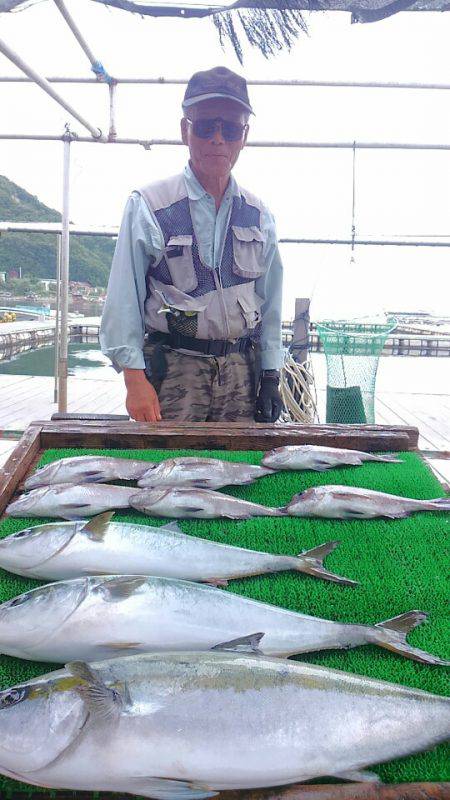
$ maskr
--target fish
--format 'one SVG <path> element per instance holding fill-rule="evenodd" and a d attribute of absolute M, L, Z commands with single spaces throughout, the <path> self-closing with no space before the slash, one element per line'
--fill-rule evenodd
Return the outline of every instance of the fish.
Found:
<path fill-rule="evenodd" d="M 143 489 L 130 498 L 130 503 L 133 508 L 151 516 L 158 516 L 180 518 L 214 518 L 223 517 L 233 519 L 248 519 L 255 516 L 285 516 L 285 511 L 280 509 L 268 507 L 206 489 L 170 487 L 166 488 Z"/>
<path fill-rule="evenodd" d="M 450 666 L 450 662 L 409 645 L 406 638 L 408 632 L 428 618 L 425 612 L 414 610 L 373 625 L 347 624 L 290 611 L 202 584 L 160 577 L 119 575 L 85 577 L 54 583 L 31 590 L 0 605 L 0 653 L 28 660 L 63 663 L 76 659 L 94 661 L 146 652 L 206 651 L 223 641 L 238 640 L 249 630 L 265 630 L 264 641 L 261 648 L 265 655 L 283 657 L 314 651 L 351 648 L 367 644 L 374 644 L 421 663 Z"/>
<path fill-rule="evenodd" d="M 105 482 L 115 480 L 136 480 L 152 467 L 154 462 L 132 459 L 93 455 L 85 455 L 68 458 L 63 458 L 46 465 L 27 478 L 23 487 L 27 491 L 45 486 L 64 483 L 70 483 L 74 484 L 96 482 Z"/>
<path fill-rule="evenodd" d="M 135 487 L 126 487 L 104 484 L 92 484 L 88 483 L 76 485 L 69 483 L 63 483 L 35 489 L 23 495 L 8 505 L 5 513 L 14 517 L 59 517 L 70 520 L 81 519 L 87 515 L 95 515 L 110 509 L 127 508 L 132 495 L 138 491 Z"/>
<path fill-rule="evenodd" d="M 208 652 L 164 653 L 136 655 L 98 662 L 70 661 L 65 668 L 0 691 L 0 773 L 39 786 L 68 790 L 116 792 L 166 800 L 204 800 L 221 791 L 278 786 L 330 776 L 355 782 L 378 779 L 366 767 L 428 749 L 450 738 L 450 699 L 406 686 L 310 664 L 262 656 L 258 646 L 261 633 Z"/>
<path fill-rule="evenodd" d="M 110 574 L 141 574 L 177 578 L 223 585 L 232 579 L 253 575 L 292 570 L 344 585 L 357 585 L 357 582 L 330 572 L 323 566 L 323 559 L 337 547 L 340 542 L 330 541 L 303 552 L 296 556 L 278 555 L 235 547 L 184 534 L 176 522 L 157 527 L 132 523 L 111 522 L 114 512 L 104 512 L 90 520 L 50 523 L 23 529 L 0 540 L 0 567 L 19 575 L 46 580 L 63 580 L 87 575 Z"/>
<path fill-rule="evenodd" d="M 402 463 L 401 459 L 393 455 L 384 455 L 354 450 L 331 447 L 308 445 L 293 445 L 276 448 L 265 454 L 261 462 L 264 466 L 279 470 L 302 470 L 309 469 L 317 471 L 324 471 L 334 467 L 348 465 L 361 465 L 364 461 L 396 463 Z"/>
<path fill-rule="evenodd" d="M 357 487 L 334 485 L 313 487 L 299 494 L 295 495 L 286 507 L 287 513 L 293 516 L 304 517 L 317 517 L 347 519 L 353 518 L 360 519 L 383 517 L 395 519 L 408 517 L 411 513 L 421 511 L 450 511 L 450 497 L 445 497 L 429 500 L 412 499 Z"/>
<path fill-rule="evenodd" d="M 242 462 L 233 462 L 210 458 L 180 457 L 166 460 L 149 468 L 138 480 L 138 487 L 151 488 L 163 486 L 189 486 L 208 489 L 217 489 L 229 485 L 249 485 L 259 478 L 268 475 L 273 474 L 274 470 L 263 467 Z"/>

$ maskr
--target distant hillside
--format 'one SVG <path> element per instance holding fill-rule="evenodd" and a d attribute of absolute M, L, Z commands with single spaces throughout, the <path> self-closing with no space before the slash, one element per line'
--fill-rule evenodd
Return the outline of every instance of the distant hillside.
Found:
<path fill-rule="evenodd" d="M 22 277 L 51 278 L 56 277 L 56 236 L 48 234 L 7 233 L 0 235 L 0 271 L 22 268 Z M 92 237 L 72 236 L 71 240 L 70 255 L 70 280 L 87 282 L 95 286 L 106 286 L 108 279 L 115 244 L 114 240 L 104 237 Z M 3 176 L 0 176 L 0 221 L 31 222 L 56 222 L 61 220 L 60 213 L 44 205 L 35 197 Z"/>

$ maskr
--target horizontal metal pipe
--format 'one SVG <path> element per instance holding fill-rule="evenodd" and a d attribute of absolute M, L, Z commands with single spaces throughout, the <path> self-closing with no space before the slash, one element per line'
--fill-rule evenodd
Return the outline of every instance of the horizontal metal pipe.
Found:
<path fill-rule="evenodd" d="M 435 242 L 395 240 L 378 240 L 348 239 L 312 239 L 304 238 L 300 239 L 292 238 L 282 238 L 278 240 L 280 244 L 311 244 L 334 245 L 344 245 L 383 246 L 396 246 L 419 247 L 450 247 L 450 241 L 446 242 Z"/>
<path fill-rule="evenodd" d="M 49 82 L 31 67 L 11 48 L 0 38 L 0 51 L 35 83 L 41 88 L 91 133 L 94 138 L 99 138 L 102 134 L 101 130 L 94 127 L 55 91 Z"/>
<path fill-rule="evenodd" d="M 6 232 L 61 234 L 61 226 L 57 223 L 51 224 L 0 222 L 0 234 Z M 411 246 L 434 247 L 450 247 L 450 240 L 446 242 L 432 242 L 421 240 L 417 241 L 405 240 L 372 240 L 354 239 L 354 245 L 390 246 Z M 295 238 L 285 237 L 278 240 L 280 244 L 298 244 L 349 245 L 353 243 L 353 239 L 331 239 Z M 119 231 L 119 227 L 112 226 L 96 229 L 91 228 L 87 229 L 70 225 L 69 229 L 70 235 L 116 237 Z"/>
<path fill-rule="evenodd" d="M 410 90 L 450 90 L 450 84 L 426 83 L 374 82 L 332 81 L 320 81 L 291 79 L 257 80 L 248 79 L 246 84 L 257 86 L 306 87 L 343 88 L 405 89 Z M 150 78 L 113 78 L 117 84 L 172 85 L 186 85 L 189 80 L 182 78 L 166 78 L 162 77 Z M 48 76 L 46 80 L 51 83 L 84 84 L 98 85 L 96 78 L 86 77 Z M 0 82 L 30 82 L 28 78 L 20 76 L 0 76 Z"/>
<path fill-rule="evenodd" d="M 262 141 L 247 142 L 246 147 L 316 149 L 366 149 L 421 150 L 441 150 L 446 151 L 450 150 L 450 143 L 419 143 L 345 142 L 328 142 Z M 73 139 L 73 143 L 130 144 L 143 146 L 145 150 L 155 146 L 179 146 L 183 144 L 180 139 L 162 139 L 116 138 L 112 140 L 107 140 L 103 138 L 92 139 L 88 137 L 77 136 Z M 0 140 L 28 140 L 51 141 L 61 141 L 64 137 L 59 135 L 23 134 L 0 134 Z"/>

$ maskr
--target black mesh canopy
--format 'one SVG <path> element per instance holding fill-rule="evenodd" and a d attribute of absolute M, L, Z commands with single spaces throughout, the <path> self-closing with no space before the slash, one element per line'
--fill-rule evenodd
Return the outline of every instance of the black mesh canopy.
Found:
<path fill-rule="evenodd" d="M 243 62 L 241 39 L 242 35 L 267 58 L 284 49 L 290 49 L 300 33 L 308 30 L 302 15 L 302 11 L 338 11 L 351 13 L 351 22 L 374 22 L 403 11 L 450 11 L 450 0 L 237 0 L 229 3 L 212 0 L 202 3 L 197 0 L 181 2 L 168 2 L 141 0 L 90 0 L 122 11 L 138 14 L 143 17 L 161 17 L 196 18 L 211 16 L 222 45 L 227 41 L 231 42 L 239 61 Z M 0 12 L 20 11 L 43 0 L 0 0 Z"/>

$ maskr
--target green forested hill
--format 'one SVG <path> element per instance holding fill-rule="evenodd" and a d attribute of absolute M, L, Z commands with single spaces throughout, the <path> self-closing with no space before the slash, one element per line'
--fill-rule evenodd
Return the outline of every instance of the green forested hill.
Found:
<path fill-rule="evenodd" d="M 7 233 L 0 235 L 0 270 L 7 270 L 22 268 L 22 276 L 32 278 L 54 278 L 56 274 L 56 236 L 48 234 Z M 103 237 L 92 237 L 72 236 L 71 240 L 70 255 L 70 280 L 88 282 L 94 286 L 106 286 L 115 245 L 114 240 Z M 61 219 L 60 213 L 44 205 L 35 197 L 3 176 L 0 176 L 0 221 L 31 222 L 55 222 Z"/>

